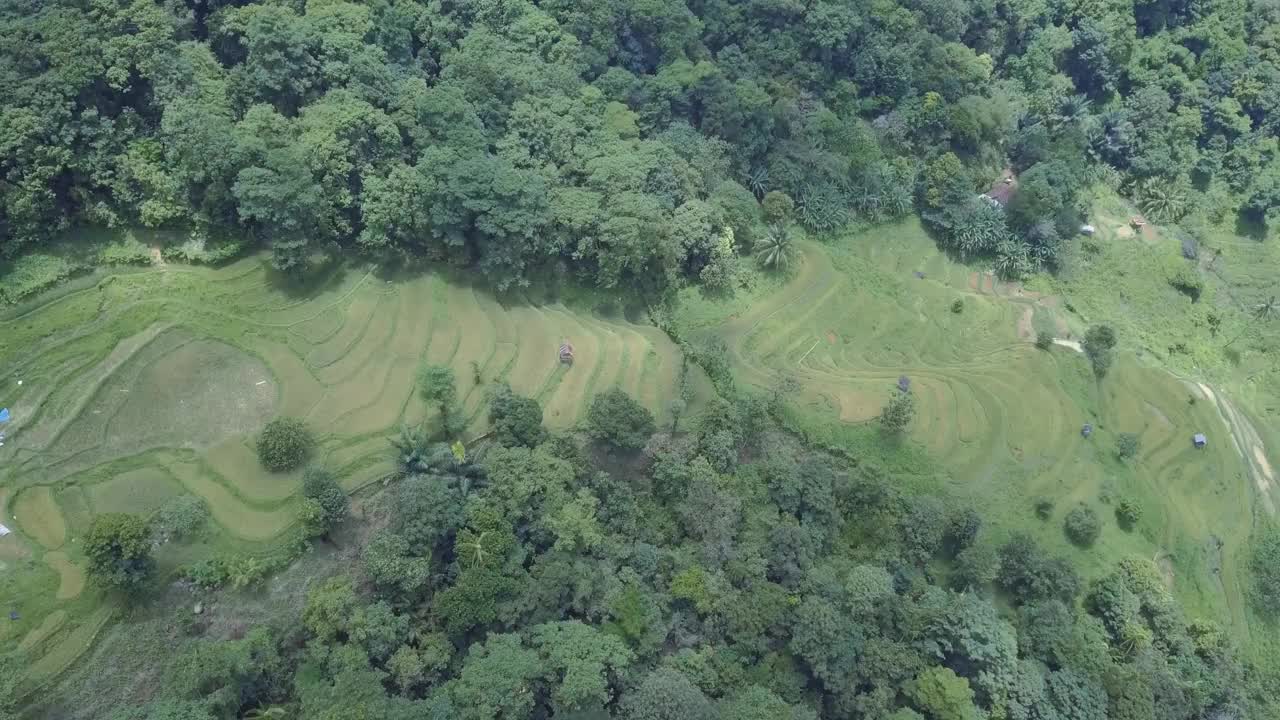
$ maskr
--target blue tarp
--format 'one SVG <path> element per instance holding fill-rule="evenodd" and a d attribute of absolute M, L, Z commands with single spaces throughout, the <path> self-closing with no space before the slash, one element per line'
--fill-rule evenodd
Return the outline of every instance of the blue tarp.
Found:
<path fill-rule="evenodd" d="M 0 423 L 7 422 L 10 420 L 10 413 L 9 409 L 5 408 L 0 410 Z"/>

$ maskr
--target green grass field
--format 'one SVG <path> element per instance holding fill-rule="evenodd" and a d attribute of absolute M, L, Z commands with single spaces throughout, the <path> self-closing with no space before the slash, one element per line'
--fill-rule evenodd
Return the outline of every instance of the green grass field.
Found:
<path fill-rule="evenodd" d="M 1124 307 L 1093 307 L 1076 299 L 1078 289 L 1065 282 L 1042 294 L 945 257 L 914 220 L 824 245 L 802 242 L 798 258 L 785 278 L 765 278 L 747 300 L 711 300 L 687 291 L 678 321 L 685 336 L 723 338 L 739 381 L 763 389 L 784 375 L 798 380 L 802 389 L 788 411 L 796 428 L 811 437 L 890 466 L 903 486 L 932 487 L 982 509 L 997 543 L 1014 531 L 1030 531 L 1058 552 L 1069 554 L 1086 575 L 1100 574 L 1119 558 L 1134 555 L 1154 560 L 1191 614 L 1221 621 L 1238 641 L 1259 653 L 1245 596 L 1248 542 L 1256 522 L 1269 522 L 1275 510 L 1274 488 L 1259 469 L 1278 447 L 1259 431 L 1247 404 L 1231 391 L 1233 374 L 1223 371 L 1211 385 L 1180 379 L 1144 346 L 1159 332 L 1123 316 Z M 1114 323 L 1123 335 L 1118 362 L 1107 378 L 1097 383 L 1084 356 L 1066 345 L 1039 351 L 1032 342 L 1039 329 L 1065 340 L 1080 339 L 1088 322 L 1066 305 L 1090 307 L 1088 321 Z M 918 404 L 910 442 L 887 451 L 873 421 L 903 375 L 909 379 Z M 1088 551 L 1071 546 L 1062 532 L 1063 515 L 1080 503 L 1094 507 L 1105 522 L 1101 539 Z M 1132 278 L 1133 286 L 1111 287 L 1111 295 L 1144 296 L 1163 303 L 1167 291 L 1182 299 L 1173 312 L 1203 312 L 1167 285 L 1161 275 Z M 1120 499 L 1136 500 L 1146 512 L 1137 526 L 1126 532 L 1113 518 Z M 1136 433 L 1142 438 L 1139 456 L 1123 463 L 1114 452 L 1118 433 Z M 1053 517 L 1041 522 L 1032 510 L 1041 497 L 1054 501 Z M 1191 436 L 1202 431 L 1211 438 L 1207 449 L 1194 449 Z M 1164 251 L 1145 244 L 1125 249 L 1134 255 Z M 1097 427 L 1089 440 L 1080 433 L 1085 422 Z M 1109 231 L 1099 241 L 1118 241 Z"/>
<path fill-rule="evenodd" d="M 564 429 L 575 426 L 595 392 L 621 385 L 661 416 L 681 362 L 677 346 L 656 329 L 602 318 L 559 304 L 535 305 L 516 299 L 501 301 L 464 283 L 434 274 L 388 281 L 365 267 L 338 267 L 304 290 L 286 286 L 271 274 L 261 257 L 249 257 L 217 269 L 172 265 L 99 277 L 98 283 L 0 314 L 0 403 L 13 411 L 0 454 L 0 507 L 14 533 L 0 540 L 6 582 L 0 588 L 0 604 L 19 615 L 1 627 L 0 647 L 22 646 L 31 662 L 24 686 L 28 692 L 47 685 L 80 656 L 119 608 L 87 582 L 80 540 L 97 512 L 152 514 L 171 499 L 188 493 L 202 498 L 209 508 L 213 530 L 187 546 L 167 546 L 158 553 L 163 577 L 171 576 L 179 564 L 226 552 L 266 555 L 292 541 L 301 473 L 271 474 L 259 467 L 251 436 L 270 418 L 280 413 L 306 418 L 321 440 L 317 455 L 339 472 L 342 485 L 352 492 L 391 473 L 388 439 L 403 424 L 433 419 L 414 391 L 416 370 L 424 360 L 453 368 L 472 438 L 486 432 L 485 396 L 494 383 L 503 382 L 542 401 L 548 426 Z M 556 350 L 567 339 L 579 350 L 573 368 L 560 366 Z"/>

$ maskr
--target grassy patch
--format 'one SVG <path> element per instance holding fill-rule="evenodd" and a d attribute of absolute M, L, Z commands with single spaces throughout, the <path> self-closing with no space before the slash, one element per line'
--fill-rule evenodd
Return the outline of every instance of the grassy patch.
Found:
<path fill-rule="evenodd" d="M 62 514 L 54 500 L 51 488 L 44 486 L 29 488 L 21 493 L 14 502 L 13 511 L 19 525 L 27 535 L 48 549 L 58 549 L 66 540 L 66 529 Z"/>
<path fill-rule="evenodd" d="M 1221 619 L 1241 643 L 1251 638 L 1236 556 L 1248 545 L 1255 492 L 1223 416 L 1202 391 L 1164 370 L 1173 337 L 1186 336 L 1220 292 L 1208 283 L 1196 304 L 1167 281 L 1183 263 L 1178 244 L 1117 239 L 1103 224 L 1098 241 L 1104 247 L 1061 278 L 1026 284 L 1001 282 L 984 267 L 966 267 L 942 255 L 914 220 L 822 245 L 807 243 L 789 276 L 765 276 L 735 299 L 709 299 L 687 290 L 675 321 L 678 333 L 697 343 L 715 337 L 725 343 L 738 384 L 763 390 L 788 375 L 801 385 L 786 411 L 789 428 L 811 440 L 885 469 L 894 482 L 914 490 L 943 490 L 960 503 L 983 508 L 995 542 L 1015 531 L 1031 531 L 1056 551 L 1070 555 L 1088 576 L 1102 572 L 1123 556 L 1166 557 L 1175 593 L 1196 613 Z M 1088 323 L 1114 320 L 1122 338 L 1120 358 L 1108 378 L 1098 383 L 1082 356 L 1063 346 L 1038 351 L 1032 344 L 1037 330 L 1079 337 Z M 882 436 L 874 419 L 902 376 L 908 377 L 918 407 L 908 440 L 896 443 Z M 1063 514 L 1080 503 L 1094 509 L 1102 520 L 1102 537 L 1087 551 L 1071 544 L 1062 531 Z M 1140 526 L 1125 532 L 1115 521 L 1114 507 L 1123 497 L 1144 507 Z M 1170 366 L 1189 370 L 1218 352 L 1209 341 L 1199 341 Z M 1142 441 L 1139 456 L 1125 463 L 1116 458 L 1115 445 L 1119 433 L 1136 433 Z M 1190 437 L 1200 431 L 1224 439 L 1215 446 L 1196 451 Z M 1057 511 L 1047 522 L 1032 511 L 1040 498 L 1051 498 Z M 1221 547 L 1216 562 L 1207 562 L 1207 547 Z M 1080 433 L 1085 422 L 1097 428 L 1089 440 Z M 961 299 L 962 313 L 950 310 Z"/>

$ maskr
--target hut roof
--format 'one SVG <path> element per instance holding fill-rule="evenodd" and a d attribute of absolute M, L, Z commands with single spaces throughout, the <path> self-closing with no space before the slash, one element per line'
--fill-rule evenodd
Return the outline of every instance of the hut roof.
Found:
<path fill-rule="evenodd" d="M 985 197 L 989 198 L 994 201 L 1002 207 L 1007 205 L 1014 193 L 1016 186 L 1012 183 L 1000 182 L 992 186 L 992 188 L 985 193 Z"/>

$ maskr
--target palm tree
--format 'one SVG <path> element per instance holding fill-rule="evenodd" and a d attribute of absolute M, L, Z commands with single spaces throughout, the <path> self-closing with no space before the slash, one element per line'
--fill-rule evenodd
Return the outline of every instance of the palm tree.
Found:
<path fill-rule="evenodd" d="M 484 565 L 490 554 L 484 542 L 489 531 L 481 531 L 477 533 L 469 530 L 464 530 L 458 534 L 458 547 L 464 559 L 473 567 Z"/>
<path fill-rule="evenodd" d="M 1274 316 L 1280 308 L 1278 304 L 1278 299 L 1276 295 L 1272 295 L 1269 299 L 1254 306 L 1253 311 L 1254 319 L 1260 322 L 1264 322 Z"/>
<path fill-rule="evenodd" d="M 747 177 L 748 189 L 759 199 L 763 197 L 770 189 L 768 168 L 762 166 L 748 172 Z"/>
<path fill-rule="evenodd" d="M 406 425 L 401 428 L 400 437 L 389 440 L 394 449 L 396 467 L 401 477 L 425 474 L 431 470 L 430 458 L 432 450 L 430 440 L 421 427 L 412 428 Z"/>
<path fill-rule="evenodd" d="M 1069 123 L 1077 121 L 1083 118 L 1087 115 L 1091 102 L 1085 95 L 1077 94 L 1064 99 L 1054 120 L 1060 123 Z"/>
<path fill-rule="evenodd" d="M 761 262 L 766 267 L 772 269 L 784 269 L 788 266 L 794 251 L 791 233 L 784 225 L 774 225 L 769 230 L 766 238 L 758 254 Z"/>
<path fill-rule="evenodd" d="M 1253 307 L 1250 314 L 1255 322 L 1262 324 L 1275 316 L 1277 312 L 1280 312 L 1280 297 L 1273 295 L 1267 300 L 1258 304 Z M 1249 330 L 1250 326 L 1247 324 L 1223 349 L 1229 348 Z"/>
<path fill-rule="evenodd" d="M 1176 221 L 1185 214 L 1187 207 L 1187 197 L 1181 188 L 1176 183 L 1163 178 L 1152 177 L 1144 180 L 1138 185 L 1138 194 L 1140 198 L 1140 205 L 1145 213 L 1152 219 L 1158 222 Z"/>

